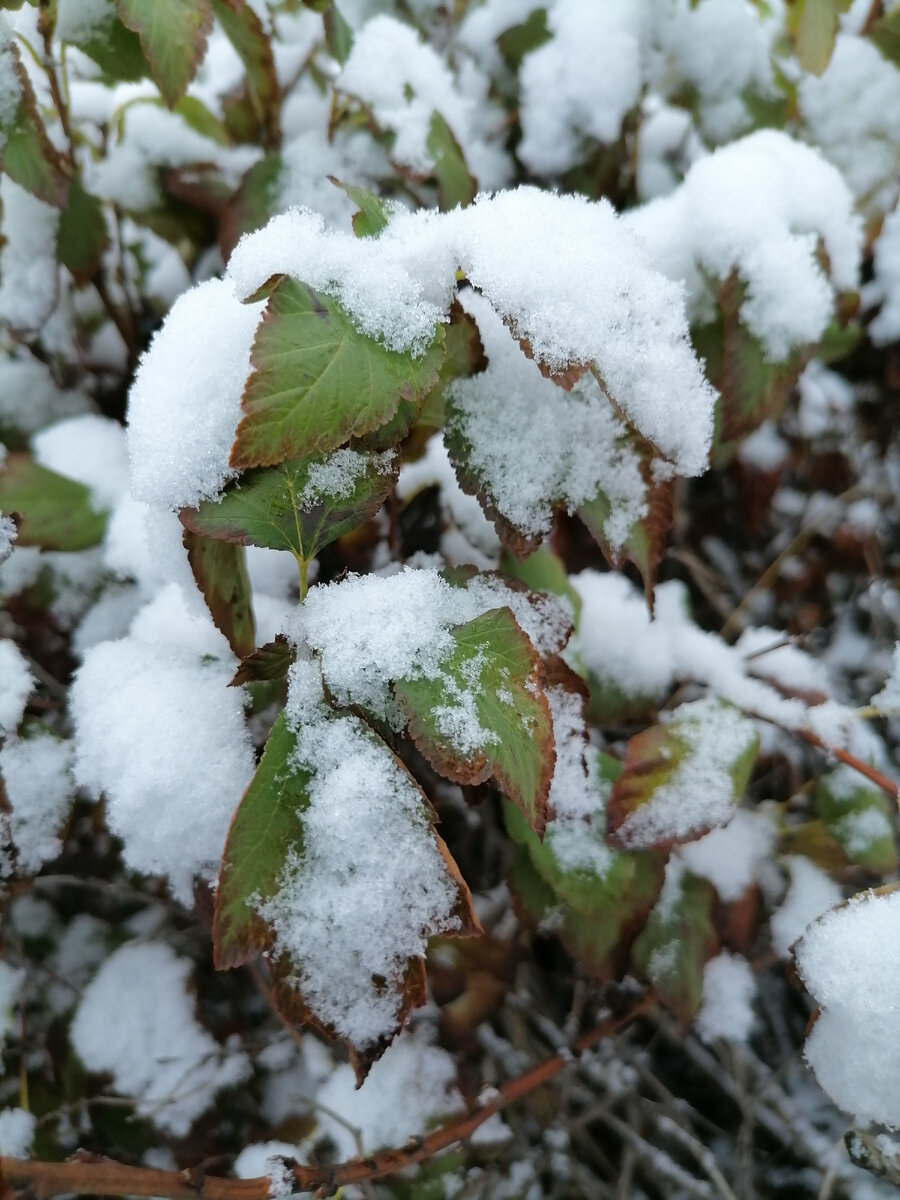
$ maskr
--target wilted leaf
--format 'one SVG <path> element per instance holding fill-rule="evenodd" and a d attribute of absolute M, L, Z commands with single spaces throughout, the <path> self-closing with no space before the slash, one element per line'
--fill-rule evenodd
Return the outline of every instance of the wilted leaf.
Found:
<path fill-rule="evenodd" d="M 287 276 L 276 285 L 255 338 L 251 359 L 254 369 L 246 385 L 242 404 L 244 413 L 231 454 L 231 464 L 240 468 L 264 466 L 321 451 L 332 451 L 350 439 L 378 430 L 395 416 L 401 401 L 419 402 L 435 383 L 444 354 L 444 329 L 439 324 L 430 347 L 420 356 L 395 352 L 357 330 L 338 302 Z"/>
<path fill-rule="evenodd" d="M 290 666 L 295 660 L 295 652 L 283 634 L 278 634 L 274 640 L 261 646 L 242 659 L 241 663 L 228 686 L 237 686 L 260 682 L 268 682 L 285 678 Z"/>
<path fill-rule="evenodd" d="M 150 67 L 153 78 L 170 108 L 183 96 L 205 54 L 208 36 L 214 23 L 210 0 L 132 0 L 116 0 L 117 11 L 124 25 L 138 35 L 143 53 Z"/>
<path fill-rule="evenodd" d="M 58 474 L 38 464 L 27 453 L 16 453 L 8 456 L 0 471 L 0 512 L 19 515 L 17 545 L 35 546 L 45 550 L 74 551 L 86 549 L 101 543 L 105 533 L 109 514 L 94 510 L 89 489 L 81 483 Z"/>
<path fill-rule="evenodd" d="M 661 894 L 633 948 L 633 958 L 638 968 L 649 981 L 660 1000 L 685 1023 L 689 1022 L 699 1008 L 702 998 L 704 967 L 715 952 L 717 943 L 712 917 L 715 901 L 715 890 L 709 882 L 682 871 L 670 868 Z"/>
<path fill-rule="evenodd" d="M 192 572 L 216 626 L 225 636 L 236 656 L 241 659 L 251 653 L 255 645 L 255 632 L 251 591 L 243 547 L 226 541 L 220 541 L 185 528 L 183 538 Z"/>
<path fill-rule="evenodd" d="M 260 19 L 249 2 L 237 5 L 226 0 L 212 0 L 212 8 L 215 16 L 245 67 L 249 100 L 264 136 L 264 144 L 275 148 L 280 142 L 280 128 L 279 124 L 281 97 L 270 40 Z"/>
<path fill-rule="evenodd" d="M 97 197 L 85 191 L 78 178 L 72 180 L 69 187 L 67 204 L 60 217 L 57 235 L 57 255 L 60 262 L 67 267 L 78 284 L 87 283 L 97 271 L 108 243 L 108 232 L 102 204 Z"/>
<path fill-rule="evenodd" d="M 394 691 L 409 719 L 409 734 L 419 750 L 439 773 L 459 783 L 474 784 L 493 778 L 516 805 L 539 836 L 543 834 L 554 759 L 552 718 L 540 684 L 540 659 L 508 608 L 497 608 L 453 629 L 454 651 L 441 663 L 438 677 L 396 680 Z"/>
<path fill-rule="evenodd" d="M 463 152 L 451 129 L 439 112 L 435 111 L 432 115 L 426 142 L 426 149 L 434 164 L 434 173 L 438 188 L 439 206 L 442 211 L 450 211 L 458 206 L 465 207 L 473 201 L 477 192 L 477 182 L 468 170 Z"/>
<path fill-rule="evenodd" d="M 357 205 L 358 210 L 351 219 L 355 234 L 359 237 L 376 237 L 388 224 L 388 214 L 383 202 L 379 197 L 363 188 L 344 183 L 330 175 L 330 181 L 336 186 L 344 191 L 353 204 Z"/>
<path fill-rule="evenodd" d="M 608 807 L 608 841 L 623 849 L 667 848 L 681 842 L 692 840 L 728 821 L 745 788 L 756 757 L 760 739 L 753 724 L 731 705 L 711 697 L 679 707 L 668 724 L 652 726 L 628 741 L 624 770 L 614 785 Z"/>
<path fill-rule="evenodd" d="M 21 59 L 17 43 L 11 39 L 0 47 L 0 75 L 18 90 L 18 97 L 11 95 L 5 99 L 0 116 L 0 168 L 10 179 L 45 203 L 59 207 L 65 205 L 69 181 L 69 169 L 65 159 L 51 143 L 39 114 L 34 93 Z"/>
<path fill-rule="evenodd" d="M 880 875 L 895 871 L 897 864 L 897 854 L 894 836 L 884 797 L 881 791 L 847 768 L 839 769 L 819 777 L 816 789 L 816 809 L 827 830 L 838 843 L 848 859 Z"/>

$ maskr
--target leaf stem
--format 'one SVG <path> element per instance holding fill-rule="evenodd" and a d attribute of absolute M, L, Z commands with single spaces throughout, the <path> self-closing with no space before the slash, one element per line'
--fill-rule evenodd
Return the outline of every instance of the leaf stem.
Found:
<path fill-rule="evenodd" d="M 309 560 L 299 554 L 294 554 L 298 565 L 299 579 L 299 599 L 301 604 L 304 604 L 308 591 L 308 574 Z"/>

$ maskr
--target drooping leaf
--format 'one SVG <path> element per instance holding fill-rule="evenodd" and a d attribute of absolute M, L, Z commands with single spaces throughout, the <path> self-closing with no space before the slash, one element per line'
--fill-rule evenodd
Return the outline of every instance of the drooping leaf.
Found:
<path fill-rule="evenodd" d="M 123 24 L 117 13 L 115 0 L 103 0 L 102 6 L 93 4 L 91 20 L 75 28 L 67 41 L 88 56 L 99 66 L 106 77 L 113 81 L 134 82 L 151 75 L 151 70 L 143 51 L 138 34 Z"/>
<path fill-rule="evenodd" d="M 210 0 L 137 0 L 116 0 L 117 11 L 124 25 L 138 35 L 143 53 L 150 67 L 153 78 L 170 108 L 184 95 L 206 51 L 207 40 L 213 24 L 213 14 Z"/>
<path fill-rule="evenodd" d="M 887 60 L 900 67 L 900 9 L 895 8 L 890 12 L 885 14 L 876 22 L 869 35 L 872 41 Z"/>
<path fill-rule="evenodd" d="M 712 919 L 715 902 L 715 890 L 710 883 L 683 870 L 673 870 L 670 865 L 661 894 L 633 948 L 633 958 L 638 968 L 649 981 L 660 1000 L 685 1023 L 689 1022 L 699 1008 L 702 998 L 704 967 L 716 951 L 717 941 Z"/>
<path fill-rule="evenodd" d="M 281 93 L 276 73 L 271 43 L 260 18 L 248 2 L 236 5 L 228 0 L 211 0 L 214 14 L 245 67 L 249 102 L 257 117 L 265 145 L 276 148 L 280 141 L 280 115 Z"/>
<path fill-rule="evenodd" d="M 383 201 L 377 196 L 363 188 L 354 185 L 346 184 L 330 175 L 330 180 L 335 186 L 339 187 L 358 208 L 352 219 L 353 228 L 356 235 L 361 238 L 378 236 L 388 224 L 388 213 Z"/>
<path fill-rule="evenodd" d="M 312 1024 L 349 1042 L 360 1074 L 379 1056 L 413 1007 L 425 1001 L 424 968 L 420 952 L 407 950 L 404 937 L 395 945 L 390 930 L 403 917 L 379 904 L 369 908 L 364 901 L 369 873 L 385 866 L 372 822 L 379 812 L 420 850 L 429 884 L 449 890 L 435 902 L 445 911 L 440 930 L 465 936 L 479 931 L 469 892 L 441 839 L 434 832 L 427 803 L 417 785 L 381 740 L 355 716 L 336 717 L 321 704 L 314 719 L 325 745 L 333 732 L 343 750 L 340 762 L 305 761 L 297 734 L 280 715 L 272 730 L 259 767 L 231 823 L 217 891 L 213 935 L 216 966 L 221 969 L 238 965 L 260 951 L 272 952 L 276 1003 L 290 1019 Z M 300 912 L 291 927 L 288 950 L 279 916 L 304 873 L 320 869 L 326 857 L 335 876 L 316 894 L 317 913 Z M 365 800 L 359 841 L 355 842 L 347 818 L 326 802 L 330 820 L 324 823 L 317 789 L 339 791 L 339 805 Z M 365 1038 L 348 1036 L 359 1025 L 362 1014 L 372 1028 Z M 415 944 L 424 949 L 424 937 L 438 929 L 416 928 Z M 360 964 L 377 960 L 378 968 L 369 978 Z M 347 908 L 344 888 L 353 887 L 353 902 Z M 306 935 L 317 944 L 304 952 Z M 405 902 L 401 891 L 397 893 L 398 910 Z M 312 860 L 306 855 L 311 843 L 316 847 Z"/>
<path fill-rule="evenodd" d="M 242 659 L 241 663 L 228 686 L 238 686 L 259 682 L 268 682 L 285 678 L 290 666 L 295 660 L 295 652 L 283 634 L 278 634 L 274 640 L 261 646 Z"/>
<path fill-rule="evenodd" d="M 374 517 L 396 481 L 398 464 L 392 452 L 375 455 L 344 449 L 328 455 L 319 454 L 248 472 L 226 489 L 221 501 L 203 501 L 198 509 L 182 509 L 181 520 L 185 527 L 230 542 L 291 551 L 298 557 L 310 561 L 321 548 Z"/>
<path fill-rule="evenodd" d="M 728 821 L 745 788 L 757 754 L 759 737 L 754 725 L 730 704 L 710 696 L 703 700 L 680 706 L 667 724 L 652 726 L 628 741 L 624 770 L 614 785 L 608 807 L 608 842 L 623 849 L 665 848 L 700 837 L 709 830 Z"/>
<path fill-rule="evenodd" d="M 349 440 L 379 429 L 393 419 L 402 401 L 419 402 L 436 381 L 444 351 L 444 328 L 438 325 L 431 345 L 420 356 L 392 351 L 359 331 L 337 301 L 296 280 L 286 277 L 276 285 L 255 338 L 251 359 L 254 368 L 246 385 L 242 405 L 244 413 L 231 454 L 231 465 L 244 469 L 334 450 Z"/>
<path fill-rule="evenodd" d="M 468 170 L 463 152 L 449 125 L 438 111 L 432 113 L 426 143 L 426 149 L 434 164 L 433 170 L 437 182 L 440 211 L 450 211 L 458 206 L 465 207 L 473 201 L 477 193 L 477 182 Z"/>
<path fill-rule="evenodd" d="M 243 547 L 227 541 L 216 540 L 199 532 L 185 529 L 183 538 L 192 572 L 216 626 L 225 636 L 237 658 L 244 658 L 253 651 L 255 644 L 255 632 L 251 591 Z"/>
<path fill-rule="evenodd" d="M 90 280 L 98 269 L 109 241 L 107 226 L 101 201 L 95 196 L 85 191 L 79 179 L 74 178 L 69 187 L 67 204 L 61 214 L 57 234 L 57 255 L 60 262 L 67 267 L 78 285 Z"/>
<path fill-rule="evenodd" d="M 820 776 L 817 782 L 815 801 L 818 813 L 827 830 L 838 843 L 849 860 L 881 875 L 895 870 L 897 865 L 897 850 L 884 796 L 880 790 L 848 768 L 840 769 Z"/>
<path fill-rule="evenodd" d="M 27 453 L 15 453 L 9 455 L 0 470 L 0 512 L 19 515 L 17 545 L 38 547 L 47 550 L 72 551 L 87 549 L 100 543 L 105 535 L 108 513 L 96 511 L 92 504 L 90 491 L 85 485 L 56 473 L 40 465 Z"/>
<path fill-rule="evenodd" d="M 393 689 L 409 720 L 409 734 L 419 750 L 439 773 L 459 783 L 474 784 L 493 778 L 524 815 L 532 829 L 542 836 L 547 817 L 547 804 L 554 760 L 553 729 L 549 706 L 540 685 L 541 667 L 537 653 L 508 608 L 497 608 L 453 629 L 454 649 L 441 663 L 438 677 L 396 680 Z"/>
<path fill-rule="evenodd" d="M 39 114 L 33 89 L 23 65 L 17 43 L 11 38 L 0 46 L 0 75 L 18 90 L 18 95 L 6 97 L 0 113 L 0 168 L 10 179 L 45 203 L 58 207 L 64 207 L 69 184 L 69 168 L 65 159 L 52 144 Z"/>

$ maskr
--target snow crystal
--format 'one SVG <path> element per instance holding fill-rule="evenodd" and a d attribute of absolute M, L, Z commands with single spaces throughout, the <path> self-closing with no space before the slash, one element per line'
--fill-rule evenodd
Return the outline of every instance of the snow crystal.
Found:
<path fill-rule="evenodd" d="M 210 280 L 179 297 L 139 364 L 129 398 L 128 450 L 131 462 L 133 495 L 138 499 L 171 509 L 197 505 L 201 499 L 214 497 L 236 473 L 227 463 L 241 413 L 241 395 L 250 370 L 250 351 L 263 304 L 241 304 L 228 281 Z"/>
<path fill-rule="evenodd" d="M 673 730 L 686 751 L 665 782 L 654 788 L 648 801 L 630 813 L 618 828 L 617 835 L 624 846 L 643 844 L 648 839 L 687 838 L 712 826 L 725 824 L 733 813 L 735 798 L 731 769 L 734 763 L 751 745 L 755 736 L 754 725 L 736 709 L 722 704 L 712 696 L 682 705 L 672 712 Z"/>
<path fill-rule="evenodd" d="M 46 320 L 56 303 L 57 285 L 57 269 L 55 250 L 59 210 L 39 200 L 4 175 L 0 180 L 0 207 L 3 213 L 0 228 L 4 240 L 0 254 L 0 320 L 14 329 L 39 329 Z"/>
<path fill-rule="evenodd" d="M 695 1022 L 695 1028 L 703 1041 L 710 1042 L 720 1039 L 731 1042 L 746 1043 L 754 1025 L 755 1017 L 752 1005 L 756 992 L 756 984 L 751 965 L 745 958 L 724 952 L 706 963 L 703 976 L 703 1000 Z"/>
<path fill-rule="evenodd" d="M 862 225 L 853 208 L 853 198 L 839 172 L 815 150 L 779 131 L 763 130 L 723 147 L 693 164 L 682 185 L 674 193 L 627 212 L 622 222 L 644 242 L 654 264 L 672 279 L 686 282 L 692 320 L 710 320 L 715 311 L 707 277 L 722 282 L 736 271 L 747 290 L 740 312 L 749 330 L 759 338 L 771 360 L 783 360 L 794 347 L 818 340 L 833 312 L 835 290 L 856 288 L 863 237 Z M 828 254 L 830 281 L 819 264 L 817 248 L 820 237 Z"/>
<path fill-rule="evenodd" d="M 727 903 L 739 900 L 755 880 L 760 866 L 770 859 L 777 831 L 772 817 L 762 812 L 739 809 L 725 826 L 713 830 L 700 839 L 679 847 L 678 856 L 690 872 L 711 882 L 722 900 Z"/>
<path fill-rule="evenodd" d="M 254 772 L 254 760 L 243 718 L 243 690 L 227 686 L 234 670 L 234 658 L 211 621 L 192 614 L 174 584 L 155 603 L 138 614 L 129 637 L 89 648 L 72 686 L 70 704 L 75 726 L 75 781 L 96 793 L 106 793 L 110 828 L 123 839 L 126 863 L 145 873 L 166 873 L 178 898 L 189 904 L 193 874 L 214 878 L 232 814 Z"/>
<path fill-rule="evenodd" d="M 798 88 L 799 106 L 809 139 L 839 168 L 864 211 L 882 213 L 892 208 L 898 197 L 898 168 L 900 164 L 900 129 L 894 115 L 900 110 L 900 72 L 869 39 L 842 33 L 838 35 L 828 67 L 821 76 L 803 75 Z"/>
<path fill-rule="evenodd" d="M 841 890 L 825 872 L 803 856 L 789 856 L 787 863 L 791 876 L 791 883 L 784 901 L 772 916 L 770 925 L 774 950 L 782 957 L 787 957 L 794 942 L 804 933 L 808 926 L 842 899 Z"/>
<path fill-rule="evenodd" d="M 0 638 L 0 734 L 14 732 L 22 718 L 28 697 L 34 689 L 35 683 L 26 660 L 16 645 L 10 639 Z"/>
<path fill-rule="evenodd" d="M 637 104 L 642 86 L 639 33 L 642 7 L 633 0 L 608 0 L 598 5 L 595 0 L 558 0 L 546 13 L 551 39 L 525 56 L 519 72 L 521 95 L 520 114 L 523 136 L 516 153 L 530 171 L 544 175 L 559 175 L 584 160 L 587 138 L 610 144 L 618 139 L 624 115 Z"/>
<path fill-rule="evenodd" d="M 178 1138 L 187 1134 L 194 1120 L 210 1107 L 218 1090 L 241 1083 L 250 1073 L 250 1063 L 243 1054 L 224 1055 L 217 1043 L 196 1021 L 187 987 L 193 966 L 188 960 L 179 958 L 163 943 L 126 944 L 108 958 L 84 992 L 71 1027 L 72 1045 L 85 1067 L 91 1072 L 112 1073 L 115 1090 L 134 1099 L 138 1113 L 154 1122 L 159 1129 Z"/>
<path fill-rule="evenodd" d="M 59 740 L 48 733 L 23 739 L 10 739 L 0 750 L 0 772 L 12 810 L 10 818 L 10 830 L 15 847 L 18 872 L 24 875 L 35 874 L 44 863 L 57 857 L 62 847 L 58 834 L 73 794 L 73 785 L 71 777 L 72 746 L 70 742 Z"/>
<path fill-rule="evenodd" d="M 347 497 L 352 493 L 358 480 L 370 471 L 381 474 L 389 471 L 395 455 L 392 449 L 376 455 L 361 454 L 349 448 L 343 448 L 329 455 L 320 463 L 313 463 L 308 470 L 308 482 L 296 500 L 301 511 L 307 511 L 327 498 L 333 499 Z"/>
<path fill-rule="evenodd" d="M 588 374 L 566 393 L 542 375 L 537 365 L 525 357 L 497 314 L 482 297 L 466 294 L 464 307 L 476 317 L 490 365 L 483 373 L 456 381 L 447 391 L 450 405 L 448 427 L 467 444 L 466 463 L 484 480 L 492 505 L 519 530 L 532 538 L 547 534 L 552 526 L 553 502 L 564 504 L 570 514 L 602 492 L 610 502 L 610 512 L 602 530 L 613 549 L 620 549 L 636 520 L 647 514 L 646 488 L 638 455 L 628 443 L 628 430 L 617 416 L 596 380 Z"/>
<path fill-rule="evenodd" d="M 872 706 L 887 710 L 900 710 L 900 641 L 894 647 L 891 669 L 884 686 L 872 699 Z"/>
<path fill-rule="evenodd" d="M 286 271 L 316 288 L 336 295 L 362 329 L 394 349 L 420 353 L 432 340 L 435 324 L 446 320 L 459 268 L 531 346 L 535 356 L 553 370 L 594 360 L 612 398 L 684 475 L 703 472 L 711 439 L 714 395 L 688 342 L 681 287 L 654 271 L 609 204 L 525 188 L 479 198 L 473 206 L 446 214 L 396 212 L 378 239 L 359 239 L 326 230 L 320 216 L 298 209 L 272 219 L 265 228 L 241 239 L 228 265 L 239 295 L 250 295 L 271 275 Z"/>
<path fill-rule="evenodd" d="M 863 893 L 826 915 L 809 928 L 795 951 L 798 972 L 822 1010 L 806 1043 L 805 1054 L 820 1083 L 836 1103 L 860 1121 L 877 1121 L 894 1128 L 900 1127 L 900 1102 L 895 1084 L 900 1066 L 900 1032 L 896 999 L 900 985 L 900 892 L 885 894 Z"/>
<path fill-rule="evenodd" d="M 36 1125 L 35 1115 L 21 1108 L 5 1108 L 0 1111 L 0 1155 L 15 1158 L 26 1158 L 31 1147 Z"/>
<path fill-rule="evenodd" d="M 259 913 L 274 929 L 276 953 L 287 955 L 297 974 L 297 982 L 304 1001 L 317 1018 L 360 1048 L 372 1046 L 395 1028 L 400 1002 L 399 990 L 410 958 L 423 956 L 429 934 L 458 928 L 456 892 L 430 828 L 427 808 L 421 790 L 384 745 L 355 716 L 332 717 L 322 701 L 317 666 L 301 660 L 291 668 L 286 716 L 297 738 L 296 765 L 311 773 L 308 789 L 309 804 L 302 813 L 303 845 L 289 854 L 275 895 L 259 906 Z"/>
<path fill-rule="evenodd" d="M 84 484 L 90 488 L 93 506 L 98 511 L 110 510 L 129 488 L 128 463 L 124 429 L 118 422 L 89 413 L 58 422 L 44 429 L 33 438 L 32 447 L 36 461 L 47 468 Z"/>

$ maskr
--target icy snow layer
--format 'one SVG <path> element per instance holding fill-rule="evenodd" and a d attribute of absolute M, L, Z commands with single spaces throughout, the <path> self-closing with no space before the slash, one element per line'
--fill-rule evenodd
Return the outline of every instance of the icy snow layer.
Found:
<path fill-rule="evenodd" d="M 896 1084 L 900 1068 L 900 1011 L 896 1002 L 900 987 L 900 893 L 894 891 L 888 894 L 863 893 L 819 919 L 806 933 L 796 950 L 797 969 L 821 1011 L 807 1040 L 804 1054 L 822 1086 L 837 1104 L 861 1122 L 875 1121 L 900 1129 L 900 1097 Z"/>
<path fill-rule="evenodd" d="M 335 717 L 323 701 L 318 665 L 301 659 L 290 670 L 286 718 L 297 739 L 296 766 L 309 774 L 308 805 L 302 813 L 303 845 L 288 857 L 275 895 L 258 908 L 275 933 L 275 954 L 286 954 L 296 970 L 299 992 L 314 1015 L 359 1049 L 371 1046 L 395 1030 L 408 959 L 423 956 L 429 934 L 458 928 L 457 893 L 433 835 L 423 794 L 385 745 L 355 716 Z"/>
<path fill-rule="evenodd" d="M 239 295 L 249 296 L 274 274 L 286 272 L 338 297 L 362 331 L 394 348 L 419 353 L 432 341 L 435 325 L 447 319 L 458 268 L 529 344 L 537 358 L 553 371 L 594 361 L 613 400 L 683 475 L 699 474 L 706 468 L 715 395 L 690 347 L 681 286 L 657 274 L 607 202 L 551 194 L 527 187 L 478 199 L 473 206 L 447 214 L 397 212 L 378 239 L 360 239 L 326 230 L 320 216 L 298 209 L 273 218 L 265 228 L 240 240 L 227 269 Z"/>
<path fill-rule="evenodd" d="M 0 735 L 14 733 L 23 716 L 27 700 L 35 685 L 31 672 L 23 655 L 13 641 L 0 637 Z"/>
<path fill-rule="evenodd" d="M 130 636 L 89 648 L 71 690 L 71 710 L 75 725 L 75 778 L 81 786 L 106 795 L 110 829 L 123 838 L 126 863 L 141 872 L 167 874 L 178 899 L 190 904 L 193 875 L 214 878 L 225 842 L 229 821 L 254 771 L 254 759 L 244 722 L 242 689 L 227 687 L 236 663 L 225 641 L 209 619 L 191 612 L 181 590 L 173 583 L 137 615 Z"/>
<path fill-rule="evenodd" d="M 700 1038 L 706 1042 L 721 1040 L 743 1043 L 747 1042 L 755 1021 L 753 1002 L 756 992 L 756 983 L 751 965 L 745 958 L 724 952 L 706 963 L 703 976 L 703 1001 L 696 1018 L 695 1027 Z"/>
<path fill-rule="evenodd" d="M 805 75 L 798 89 L 799 106 L 807 137 L 840 169 L 863 209 L 873 214 L 885 213 L 894 205 L 898 196 L 898 174 L 900 170 L 900 123 L 896 120 L 900 107 L 900 70 L 885 58 L 869 39 L 839 33 L 829 65 L 820 77 Z"/>
<path fill-rule="evenodd" d="M 771 360 L 784 360 L 793 347 L 814 342 L 821 336 L 833 312 L 835 291 L 857 287 L 863 236 L 862 225 L 853 208 L 853 198 L 839 172 L 816 151 L 778 131 L 762 130 L 696 161 L 677 191 L 626 213 L 622 222 L 642 240 L 654 264 L 672 279 L 685 280 L 692 320 L 711 320 L 715 311 L 715 298 L 705 278 L 722 282 L 735 271 L 747 289 L 740 313 L 749 330 L 759 338 Z M 830 278 L 823 272 L 816 254 L 820 238 L 828 255 Z"/>
<path fill-rule="evenodd" d="M 639 457 L 626 440 L 628 432 L 591 374 L 584 377 L 567 393 L 543 376 L 536 364 L 525 356 L 489 303 L 476 294 L 465 293 L 463 306 L 476 318 L 490 366 L 472 378 L 457 380 L 448 391 L 448 428 L 459 433 L 467 444 L 466 462 L 484 482 L 495 509 L 519 531 L 532 538 L 550 533 L 554 503 L 562 503 L 570 514 L 602 492 L 610 502 L 610 513 L 602 531 L 615 551 L 623 545 L 634 523 L 647 513 L 646 490 Z"/>
<path fill-rule="evenodd" d="M 250 1075 L 250 1064 L 244 1054 L 225 1054 L 209 1033 L 198 1024 L 187 988 L 192 963 L 177 957 L 166 944 L 152 942 L 126 945 L 113 953 L 85 989 L 71 1028 L 72 1045 L 85 1067 L 92 1072 L 112 1073 L 115 1090 L 135 1100 L 137 1112 L 152 1121 L 161 1131 L 176 1137 L 185 1137 L 195 1119 L 208 1109 L 220 1089 L 240 1083 Z"/>
<path fill-rule="evenodd" d="M 9 739 L 0 750 L 0 773 L 11 809 L 9 829 L 16 851 L 17 874 L 34 875 L 43 864 L 55 858 L 61 852 L 61 842 L 58 835 L 74 791 L 71 777 L 72 747 L 70 742 L 59 740 L 48 733 L 21 739 Z"/>
<path fill-rule="evenodd" d="M 169 509 L 197 505 L 201 499 L 214 497 L 235 473 L 227 463 L 241 411 L 241 395 L 250 370 L 250 350 L 263 304 L 242 304 L 228 281 L 211 280 L 180 296 L 140 362 L 130 391 L 128 439 L 133 497 Z"/>
<path fill-rule="evenodd" d="M 867 291 L 866 300 L 881 303 L 881 309 L 869 325 L 869 334 L 877 346 L 900 340 L 900 202 L 885 220 L 880 234 L 874 246 L 874 282 Z"/>

